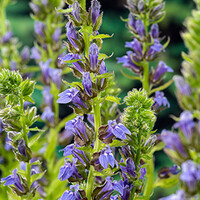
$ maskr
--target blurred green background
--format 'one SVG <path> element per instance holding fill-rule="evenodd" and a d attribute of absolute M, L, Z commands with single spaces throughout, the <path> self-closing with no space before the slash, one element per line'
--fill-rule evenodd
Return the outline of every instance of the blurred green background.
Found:
<path fill-rule="evenodd" d="M 128 79 L 122 75 L 120 71 L 122 70 L 129 72 L 116 62 L 116 57 L 120 57 L 124 55 L 127 50 L 124 46 L 126 41 L 131 41 L 131 35 L 125 25 L 125 23 L 120 18 L 127 18 L 129 12 L 124 8 L 125 0 L 100 0 L 104 13 L 103 24 L 100 31 L 101 33 L 114 34 L 113 38 L 104 40 L 103 47 L 101 51 L 109 55 L 113 53 L 115 54 L 108 60 L 106 60 L 106 65 L 110 71 L 114 71 L 115 73 L 117 85 L 122 89 L 121 97 L 123 98 L 128 91 L 135 87 L 139 88 L 141 86 L 139 82 Z M 170 43 L 166 50 L 159 59 L 164 60 L 168 65 L 174 69 L 174 74 L 179 74 L 182 60 L 181 55 L 182 51 L 187 51 L 181 38 L 181 32 L 185 31 L 183 24 L 184 19 L 191 14 L 191 10 L 194 6 L 194 3 L 190 0 L 166 0 L 166 16 L 164 20 L 160 25 L 161 36 L 166 36 L 165 40 L 170 36 Z M 26 45 L 32 47 L 34 42 L 33 21 L 30 17 L 29 0 L 18 0 L 7 8 L 7 17 L 11 24 L 12 31 L 22 44 L 22 47 Z M 158 116 L 155 128 L 159 133 L 163 129 L 169 129 L 173 125 L 173 121 L 169 115 L 171 114 L 178 116 L 181 111 L 176 100 L 174 83 L 165 92 L 165 93 L 171 105 L 170 109 L 161 112 Z M 155 160 L 157 170 L 164 166 L 171 166 L 172 163 L 162 151 L 156 153 Z M 152 199 L 157 199 L 162 196 L 164 196 L 176 190 L 176 188 L 165 190 L 158 188 L 155 193 Z M 34 98 L 37 103 L 41 102 L 41 96 L 37 91 Z M 169 79 L 173 77 L 170 73 L 166 78 Z M 155 65 L 159 62 L 151 63 Z"/>

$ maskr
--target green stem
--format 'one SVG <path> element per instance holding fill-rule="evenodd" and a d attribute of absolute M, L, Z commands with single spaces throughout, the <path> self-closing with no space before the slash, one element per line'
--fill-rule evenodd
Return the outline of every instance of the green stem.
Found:
<path fill-rule="evenodd" d="M 93 105 L 94 116 L 95 126 L 95 137 L 94 152 L 98 152 L 100 149 L 100 141 L 98 137 L 98 130 L 101 124 L 101 118 L 100 105 L 98 101 Z M 94 186 L 95 177 L 94 172 L 94 168 L 95 167 L 91 166 L 90 167 L 87 183 L 86 190 L 86 196 L 88 200 L 91 199 Z"/>
<path fill-rule="evenodd" d="M 6 4 L 4 0 L 2 0 L 0 1 L 1 3 L 0 10 L 0 14 L 1 28 L 1 33 L 3 36 L 6 32 L 6 14 L 5 10 Z"/>
<path fill-rule="evenodd" d="M 86 0 L 82 0 L 80 1 L 80 5 L 84 11 L 85 9 L 86 11 Z"/>
<path fill-rule="evenodd" d="M 148 62 L 144 61 L 143 64 L 144 62 L 143 67 L 144 67 L 143 82 L 143 87 L 146 91 L 148 95 L 149 92 L 149 66 Z"/>
<path fill-rule="evenodd" d="M 31 164 L 29 163 L 27 163 L 27 168 L 26 172 L 27 171 L 26 173 L 27 183 L 30 190 L 31 184 Z"/>
<path fill-rule="evenodd" d="M 144 193 L 144 196 L 149 196 L 148 199 L 150 199 L 151 194 L 152 196 L 153 191 L 154 175 L 154 170 L 153 155 L 152 157 L 147 163 L 147 173 L 146 177 L 147 177 L 146 185 Z"/>

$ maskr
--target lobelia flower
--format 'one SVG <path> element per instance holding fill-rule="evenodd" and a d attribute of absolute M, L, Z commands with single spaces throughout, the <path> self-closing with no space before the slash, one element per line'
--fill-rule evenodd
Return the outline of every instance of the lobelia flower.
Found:
<path fill-rule="evenodd" d="M 180 171 L 177 166 L 178 165 L 173 165 L 173 166 L 169 168 L 170 167 L 165 167 L 159 170 L 158 173 L 159 178 L 162 178 L 160 179 L 165 178 L 169 178 L 171 174 L 174 175 L 178 174 L 179 172 L 180 174 Z"/>
<path fill-rule="evenodd" d="M 177 152 L 184 157 L 187 157 L 188 155 L 178 135 L 178 134 L 171 132 L 172 131 L 163 130 L 161 134 L 161 137 L 163 141 L 166 145 L 166 147 L 172 149 Z"/>
<path fill-rule="evenodd" d="M 193 116 L 191 112 L 189 111 L 185 111 L 181 113 L 180 117 L 180 121 L 174 124 L 175 129 L 176 128 L 180 128 L 184 134 L 185 136 L 188 141 L 191 141 L 192 134 L 195 128 L 195 122 L 193 120 Z"/>
<path fill-rule="evenodd" d="M 117 58 L 118 62 L 116 63 L 123 63 L 123 66 L 130 69 L 135 73 L 139 73 L 141 71 L 140 67 L 133 62 L 133 59 L 136 63 L 137 62 L 139 61 L 136 56 L 136 54 L 131 51 L 129 51 L 126 53 L 128 54 L 120 58 L 119 57 Z"/>
<path fill-rule="evenodd" d="M 4 185 L 5 186 L 7 186 L 14 185 L 16 190 L 20 193 L 22 194 L 26 193 L 26 191 L 23 184 L 22 184 L 20 176 L 17 174 L 17 169 L 14 169 L 13 171 L 13 175 L 10 175 L 5 178 L 3 178 L 2 177 L 1 182 L 5 182 Z"/>
<path fill-rule="evenodd" d="M 183 77 L 179 76 L 174 76 L 174 78 L 175 84 L 177 88 L 182 95 L 189 96 L 192 94 L 191 88 L 190 88 L 189 84 L 187 84 Z"/>
<path fill-rule="evenodd" d="M 21 53 L 21 57 L 23 61 L 25 61 L 29 60 L 30 55 L 30 51 L 29 47 L 25 46 L 22 51 Z"/>
<path fill-rule="evenodd" d="M 41 52 L 39 51 L 37 47 L 34 47 L 31 49 L 31 53 L 30 57 L 31 59 L 40 60 L 41 58 Z"/>
<path fill-rule="evenodd" d="M 16 71 L 17 69 L 17 63 L 15 61 L 11 61 L 10 64 L 10 70 L 12 71 Z"/>
<path fill-rule="evenodd" d="M 83 117 L 79 116 L 75 118 L 74 119 L 67 122 L 66 121 L 65 128 L 67 130 L 73 132 L 73 133 L 75 136 L 75 141 L 78 145 L 82 146 L 87 144 L 89 141 L 89 139 L 85 125 L 83 121 Z"/>
<path fill-rule="evenodd" d="M 93 25 L 95 25 L 96 22 L 98 17 L 99 17 L 100 9 L 101 5 L 100 4 L 97 0 L 92 0 L 91 5 L 91 17 Z"/>
<path fill-rule="evenodd" d="M 156 82 L 161 79 L 162 76 L 167 72 L 173 72 L 173 69 L 168 66 L 162 61 L 161 60 L 158 64 L 158 66 L 156 68 L 153 79 L 153 82 Z"/>
<path fill-rule="evenodd" d="M 51 109 L 53 105 L 53 96 L 50 92 L 50 88 L 48 85 L 46 88 L 45 86 L 42 92 L 43 98 L 43 100 L 44 104 L 49 106 Z"/>
<path fill-rule="evenodd" d="M 53 40 L 56 42 L 58 42 L 60 38 L 61 32 L 61 28 L 57 27 L 54 32 L 52 36 Z"/>
<path fill-rule="evenodd" d="M 126 42 L 125 48 L 126 47 L 133 49 L 136 54 L 140 60 L 141 58 L 142 60 L 143 55 L 142 50 L 142 46 L 140 42 L 135 38 L 134 39 L 132 42 Z"/>
<path fill-rule="evenodd" d="M 113 168 L 115 164 L 118 168 L 118 163 L 115 159 L 113 154 L 112 151 L 108 145 L 106 150 L 102 150 L 101 153 L 101 155 L 99 157 L 99 161 L 103 168 L 106 169 L 107 169 L 108 165 L 109 163 L 112 168 Z"/>
<path fill-rule="evenodd" d="M 44 23 L 37 21 L 35 21 L 34 28 L 35 33 L 39 35 L 44 38 L 45 36 L 45 35 L 44 31 L 46 27 Z"/>
<path fill-rule="evenodd" d="M 138 6 L 137 7 L 140 12 L 142 12 L 144 9 L 144 2 L 145 1 L 141 0 L 138 2 Z"/>
<path fill-rule="evenodd" d="M 143 22 L 141 21 L 143 20 L 138 19 L 140 20 L 137 20 L 135 25 L 136 29 L 137 32 L 142 39 L 144 39 L 146 34 L 145 31 L 145 27 Z"/>
<path fill-rule="evenodd" d="M 79 186 L 78 184 L 76 185 L 71 185 L 70 188 L 69 192 L 68 190 L 65 191 L 59 200 L 81 200 L 82 198 L 80 197 L 79 190 Z M 75 191 L 72 191 L 73 190 Z"/>
<path fill-rule="evenodd" d="M 50 76 L 49 71 L 51 60 L 52 59 L 48 59 L 46 62 L 42 62 L 42 61 L 39 63 L 43 76 L 46 82 L 49 83 L 50 81 Z"/>
<path fill-rule="evenodd" d="M 99 71 L 100 74 L 103 74 L 107 72 L 107 67 L 106 69 L 105 63 L 106 62 L 102 61 Z"/>
<path fill-rule="evenodd" d="M 57 69 L 49 68 L 49 75 L 51 78 L 52 82 L 56 84 L 57 88 L 60 89 L 62 80 L 61 74 L 62 76 L 62 70 L 61 69 Z"/>
<path fill-rule="evenodd" d="M 122 166 L 120 166 L 121 169 L 123 173 L 126 173 L 130 176 L 135 178 L 137 175 L 135 171 L 135 165 L 133 160 L 132 160 L 130 157 L 126 159 L 126 167 Z"/>
<path fill-rule="evenodd" d="M 20 139 L 18 142 L 18 147 L 17 147 L 19 152 L 22 156 L 27 157 L 26 150 L 27 145 L 26 144 L 24 139 Z"/>
<path fill-rule="evenodd" d="M 128 184 L 128 180 L 123 181 L 121 180 L 119 181 L 114 181 L 113 184 L 113 189 L 118 192 L 120 193 L 121 200 L 125 200 L 129 199 L 130 193 L 131 189 L 132 191 L 133 185 L 129 183 Z"/>
<path fill-rule="evenodd" d="M 80 11 L 80 3 L 79 5 L 78 1 L 74 1 L 74 3 L 72 5 L 72 14 L 77 21 L 80 22 L 81 18 L 80 20 L 80 13 L 79 15 Z"/>
<path fill-rule="evenodd" d="M 65 56 L 57 58 L 62 61 L 60 62 L 63 64 L 65 64 L 65 61 L 75 60 L 79 60 L 80 59 L 81 61 L 81 58 L 82 60 L 81 55 L 77 54 L 69 53 L 70 54 L 66 54 Z M 84 72 L 82 68 L 78 62 L 73 62 L 72 64 L 75 68 L 77 70 L 81 73 L 83 73 Z M 79 62 L 81 62 L 80 60 Z"/>
<path fill-rule="evenodd" d="M 83 74 L 83 78 L 82 83 L 85 91 L 88 96 L 92 96 L 93 92 L 92 91 L 92 82 L 91 77 L 89 72 L 84 72 Z"/>
<path fill-rule="evenodd" d="M 186 200 L 186 196 L 184 190 L 179 190 L 175 193 L 177 194 L 173 194 L 169 196 L 158 199 L 160 200 Z"/>
<path fill-rule="evenodd" d="M 2 38 L 2 42 L 3 44 L 8 43 L 13 36 L 13 35 L 12 31 L 9 31 L 5 33 Z"/>
<path fill-rule="evenodd" d="M 82 178 L 80 174 L 79 175 L 78 170 L 76 166 L 75 165 L 75 164 L 77 160 L 76 158 L 73 158 L 73 162 L 67 161 L 66 161 L 64 166 L 61 167 L 59 172 L 58 179 L 62 181 L 69 179 L 70 177 L 77 178 Z"/>
<path fill-rule="evenodd" d="M 168 107 L 169 109 L 170 105 L 166 97 L 165 97 L 163 92 L 157 91 L 156 91 L 154 99 L 154 104 L 152 106 L 153 110 L 158 110 L 161 106 Z"/>
<path fill-rule="evenodd" d="M 154 38 L 158 38 L 159 34 L 159 28 L 158 24 L 153 24 L 151 27 L 150 35 Z"/>
<path fill-rule="evenodd" d="M 40 12 L 40 7 L 37 5 L 31 2 L 30 1 L 29 5 L 31 9 L 32 9 L 35 14 L 36 12 L 36 14 Z"/>
<path fill-rule="evenodd" d="M 136 31 L 136 21 L 137 21 L 134 16 L 130 13 L 128 17 L 128 22 L 129 28 L 130 28 L 135 31 Z"/>
<path fill-rule="evenodd" d="M 189 160 L 187 161 L 183 163 L 182 162 L 181 168 L 182 166 L 182 172 L 180 176 L 180 179 L 185 183 L 187 188 L 188 188 L 189 192 L 194 193 L 192 192 L 198 191 L 198 186 L 200 182 L 200 165 L 195 163 L 191 160 Z"/>
<path fill-rule="evenodd" d="M 113 134 L 116 137 L 120 139 L 122 139 L 122 140 L 127 138 L 126 134 L 131 135 L 131 132 L 121 123 L 117 124 L 116 120 L 109 120 L 108 123 L 108 127 L 109 125 L 108 130 L 109 134 Z"/>
<path fill-rule="evenodd" d="M 54 117 L 54 113 L 50 107 L 48 106 L 49 107 L 45 107 L 44 111 L 41 116 L 41 119 L 45 121 L 45 120 L 53 124 L 55 121 Z"/>
<path fill-rule="evenodd" d="M 89 53 L 90 67 L 92 71 L 96 71 L 97 67 L 99 52 L 98 46 L 94 43 L 92 44 L 91 44 L 89 49 Z"/>
<path fill-rule="evenodd" d="M 72 22 L 68 22 L 66 25 L 66 31 L 67 37 L 70 43 L 77 49 L 78 49 L 78 47 L 74 41 L 75 40 L 79 39 L 77 37 L 75 28 L 73 26 Z"/>
<path fill-rule="evenodd" d="M 69 145 L 68 145 L 63 149 L 59 151 L 64 151 L 63 156 L 67 156 L 72 155 L 84 165 L 85 167 L 89 165 L 89 161 L 85 154 L 85 152 L 76 148 L 75 148 L 73 144 Z"/>

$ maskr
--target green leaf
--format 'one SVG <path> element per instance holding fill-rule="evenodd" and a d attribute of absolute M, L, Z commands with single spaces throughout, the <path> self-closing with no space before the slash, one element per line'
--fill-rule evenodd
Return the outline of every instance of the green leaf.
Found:
<path fill-rule="evenodd" d="M 90 26 L 83 26 L 80 30 L 80 32 L 90 34 L 94 33 L 93 32 L 93 28 Z"/>
<path fill-rule="evenodd" d="M 105 100 L 117 103 L 117 104 L 121 104 L 120 103 L 121 98 L 112 96 L 107 96 L 106 95 Z"/>
<path fill-rule="evenodd" d="M 123 71 L 122 69 L 121 72 L 125 77 L 126 77 L 133 80 L 142 80 L 142 78 L 140 77 L 129 75 L 124 72 Z"/>
<path fill-rule="evenodd" d="M 189 54 L 188 56 L 185 52 L 181 52 L 183 53 L 181 54 L 184 60 L 189 61 L 187 62 L 191 62 L 192 61 L 190 57 L 189 58 Z"/>
<path fill-rule="evenodd" d="M 112 57 L 113 53 L 109 56 L 105 54 L 101 53 L 100 53 L 98 58 L 99 60 L 103 59 L 107 59 L 111 57 Z"/>
<path fill-rule="evenodd" d="M 58 10 L 56 7 L 56 11 L 60 13 L 71 13 L 73 9 L 72 7 L 67 9 L 63 9 L 59 8 Z"/>
<path fill-rule="evenodd" d="M 31 182 L 36 181 L 34 180 L 38 180 L 42 178 L 46 172 L 46 169 L 44 172 L 36 174 L 33 174 L 31 177 Z"/>
<path fill-rule="evenodd" d="M 80 86 L 82 89 L 83 87 L 81 82 L 74 82 L 70 83 L 64 80 L 62 80 L 63 82 L 69 86 L 74 87 Z"/>
<path fill-rule="evenodd" d="M 113 37 L 114 34 L 111 35 L 111 36 L 107 34 L 99 34 L 97 35 L 93 36 L 95 35 L 90 35 L 90 41 L 92 41 L 94 39 L 100 39 L 109 38 Z"/>
<path fill-rule="evenodd" d="M 29 96 L 24 96 L 23 98 L 24 100 L 32 103 L 35 104 L 34 100 Z"/>
<path fill-rule="evenodd" d="M 152 152 L 158 151 L 162 150 L 165 146 L 165 143 L 164 142 L 160 142 L 154 146 L 152 150 Z"/>
<path fill-rule="evenodd" d="M 66 64 L 70 64 L 78 61 L 84 60 L 82 59 L 74 59 L 75 60 L 62 61 Z"/>
<path fill-rule="evenodd" d="M 115 147 L 124 146 L 127 144 L 119 140 L 112 140 L 114 141 L 110 144 L 108 145 L 111 147 Z"/>
<path fill-rule="evenodd" d="M 29 128 L 30 131 L 34 131 L 45 132 L 44 130 L 37 128 L 39 127 L 35 127 L 33 128 Z"/>

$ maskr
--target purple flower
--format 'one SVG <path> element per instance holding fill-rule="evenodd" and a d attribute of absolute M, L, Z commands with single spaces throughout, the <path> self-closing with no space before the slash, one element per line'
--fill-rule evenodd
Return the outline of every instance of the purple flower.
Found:
<path fill-rule="evenodd" d="M 90 66 L 91 70 L 95 71 L 97 68 L 98 59 L 99 51 L 98 46 L 94 43 L 90 46 L 89 50 L 89 54 Z"/>
<path fill-rule="evenodd" d="M 76 1 L 75 0 L 72 6 L 72 14 L 76 20 L 80 22 L 80 12 L 79 14 L 80 10 L 80 4 Z"/>
<path fill-rule="evenodd" d="M 107 72 L 107 67 L 106 69 L 105 63 L 106 62 L 102 61 L 99 71 L 100 74 L 103 74 Z"/>
<path fill-rule="evenodd" d="M 45 120 L 51 123 L 54 123 L 55 121 L 54 117 L 54 113 L 50 107 L 45 107 L 44 111 L 41 116 L 41 119 L 45 121 Z"/>
<path fill-rule="evenodd" d="M 103 168 L 106 169 L 107 169 L 108 165 L 109 163 L 112 168 L 113 168 L 116 163 L 117 168 L 118 167 L 118 163 L 115 159 L 113 154 L 112 151 L 109 146 L 108 146 L 106 150 L 102 150 L 101 153 L 101 155 L 99 157 L 99 161 Z"/>
<path fill-rule="evenodd" d="M 69 192 L 68 190 L 65 191 L 59 200 L 81 200 L 82 198 L 80 196 L 79 191 L 78 193 L 79 187 L 78 183 L 77 185 L 71 185 L 70 188 Z"/>
<path fill-rule="evenodd" d="M 73 158 L 73 162 L 71 163 L 70 161 L 66 161 L 65 165 L 61 167 L 59 172 L 58 179 L 62 181 L 65 180 L 69 179 L 71 177 L 75 177 L 73 178 L 80 177 L 82 176 L 78 173 L 78 170 L 76 166 L 75 165 L 75 164 L 77 160 L 78 159 Z"/>
<path fill-rule="evenodd" d="M 175 193 L 177 194 L 173 194 L 169 196 L 158 199 L 160 200 L 186 200 L 186 196 L 184 191 L 183 190 L 179 190 Z"/>
<path fill-rule="evenodd" d="M 72 22 L 68 22 L 66 25 L 66 27 L 67 37 L 70 43 L 77 49 L 78 49 L 78 47 L 74 41 L 75 40 L 79 39 L 77 37 L 75 28 L 73 26 Z"/>
<path fill-rule="evenodd" d="M 18 142 L 18 150 L 20 154 L 26 158 L 27 157 L 26 150 L 26 146 L 27 146 L 24 139 L 20 139 Z"/>
<path fill-rule="evenodd" d="M 173 69 L 168 66 L 162 61 L 161 60 L 156 68 L 155 73 L 153 78 L 153 82 L 158 82 L 156 81 L 160 80 L 161 77 L 167 72 L 173 72 Z"/>
<path fill-rule="evenodd" d="M 96 0 L 92 0 L 91 5 L 91 17 L 93 25 L 95 25 L 96 22 L 98 17 L 99 17 L 100 10 L 100 6 L 101 7 L 99 2 Z"/>
<path fill-rule="evenodd" d="M 56 84 L 57 88 L 60 89 L 62 80 L 61 74 L 62 76 L 62 70 L 61 69 L 57 69 L 49 68 L 49 75 L 51 78 L 52 82 Z"/>
<path fill-rule="evenodd" d="M 65 104 L 70 102 L 74 100 L 79 92 L 79 90 L 75 87 L 73 88 L 71 88 L 66 90 L 58 95 L 60 97 L 57 101 L 57 103 L 61 104 Z"/>
<path fill-rule="evenodd" d="M 83 78 L 82 83 L 85 91 L 88 96 L 92 96 L 93 92 L 92 91 L 92 81 L 90 75 L 90 73 L 88 72 L 84 72 L 83 74 Z"/>
<path fill-rule="evenodd" d="M 135 171 L 135 165 L 133 160 L 129 157 L 129 158 L 126 159 L 126 166 L 127 167 L 121 166 L 120 167 L 123 173 L 127 173 L 128 175 L 132 177 L 136 177 L 137 175 Z"/>
<path fill-rule="evenodd" d="M 2 43 L 4 44 L 10 41 L 10 39 L 13 37 L 13 33 L 10 31 L 9 31 L 5 33 L 2 38 Z"/>
<path fill-rule="evenodd" d="M 34 47 L 31 49 L 31 53 L 30 57 L 31 59 L 40 60 L 41 58 L 41 52 L 39 51 L 37 47 Z"/>
<path fill-rule="evenodd" d="M 108 130 L 109 134 L 106 136 L 109 137 L 111 135 L 113 135 L 118 138 L 123 140 L 127 138 L 126 134 L 131 135 L 131 132 L 121 123 L 117 124 L 116 120 L 111 121 L 110 119 L 108 122 L 108 127 L 109 125 Z"/>
<path fill-rule="evenodd" d="M 34 13 L 39 13 L 40 11 L 40 10 L 39 6 L 31 2 L 30 1 L 29 5 L 31 9 L 32 9 Z"/>
<path fill-rule="evenodd" d="M 143 20 L 137 20 L 135 26 L 136 26 L 136 30 L 139 35 L 141 38 L 145 38 L 146 33 L 145 32 L 145 27 L 143 22 L 141 21 Z"/>
<path fill-rule="evenodd" d="M 198 191 L 198 186 L 200 182 L 200 165 L 195 163 L 191 160 L 189 160 L 185 162 L 181 165 L 182 169 L 182 172 L 180 176 L 180 179 L 184 182 L 191 193 L 196 191 L 197 189 Z"/>
<path fill-rule="evenodd" d="M 56 42 L 58 42 L 60 38 L 61 32 L 61 28 L 57 27 L 54 32 L 52 36 L 53 40 Z"/>
<path fill-rule="evenodd" d="M 161 137 L 163 141 L 166 145 L 166 147 L 172 149 L 177 152 L 184 157 L 187 157 L 187 154 L 183 145 L 178 135 L 175 133 L 165 130 L 163 130 L 161 134 Z"/>
<path fill-rule="evenodd" d="M 70 54 L 66 54 L 65 56 L 61 57 L 58 58 L 60 59 L 62 64 L 65 64 L 66 61 L 75 60 L 80 60 L 79 63 L 80 61 L 81 63 L 81 58 L 82 60 L 81 55 L 77 54 L 68 53 Z M 76 70 L 77 70 L 81 73 L 83 73 L 83 69 L 82 68 L 78 62 L 72 62 L 74 63 L 72 63 Z"/>
<path fill-rule="evenodd" d="M 129 51 L 126 53 L 128 54 L 120 58 L 119 57 L 117 58 L 118 62 L 116 63 L 123 63 L 123 66 L 127 68 L 130 68 L 132 71 L 136 73 L 140 72 L 140 67 L 134 63 L 139 61 L 136 56 L 136 54 L 131 51 Z"/>
<path fill-rule="evenodd" d="M 37 21 L 35 21 L 34 28 L 35 33 L 39 35 L 44 38 L 45 36 L 44 31 L 46 27 L 44 23 Z"/>
<path fill-rule="evenodd" d="M 156 91 L 154 99 L 154 103 L 152 107 L 154 110 L 158 110 L 161 106 L 168 107 L 169 109 L 170 105 L 166 97 L 165 97 L 163 92 Z"/>
<path fill-rule="evenodd" d="M 179 76 L 174 76 L 174 78 L 175 84 L 177 88 L 182 95 L 189 96 L 192 94 L 191 88 L 190 88 L 189 84 L 187 84 L 183 77 Z"/>
<path fill-rule="evenodd" d="M 88 114 L 87 116 L 87 120 L 88 120 L 90 124 L 94 126 L 94 115 L 92 114 Z M 200 123 L 199 122 L 199 124 L 200 124 Z"/>
<path fill-rule="evenodd" d="M 140 175 L 139 179 L 143 180 L 145 175 L 146 175 L 146 169 L 143 167 L 141 167 L 140 170 Z"/>
<path fill-rule="evenodd" d="M 49 83 L 50 81 L 50 76 L 49 71 L 50 67 L 51 59 L 49 59 L 45 62 L 42 62 L 42 61 L 39 63 L 43 76 L 46 82 Z"/>
<path fill-rule="evenodd" d="M 175 129 L 176 128 L 180 128 L 183 132 L 187 140 L 191 141 L 192 134 L 195 128 L 195 122 L 193 120 L 193 116 L 191 112 L 189 111 L 185 111 L 181 113 L 180 117 L 180 121 L 174 124 Z"/>
<path fill-rule="evenodd" d="M 14 185 L 17 190 L 21 193 L 25 193 L 26 192 L 24 187 L 21 181 L 20 177 L 17 173 L 17 169 L 14 169 L 13 171 L 13 175 L 10 175 L 5 178 L 3 178 L 2 177 L 1 182 L 5 182 L 4 185 L 5 186 L 7 186 Z"/>
<path fill-rule="evenodd" d="M 158 24 L 154 24 L 151 26 L 151 30 L 150 33 L 153 38 L 158 38 L 159 34 L 159 28 Z"/>
<path fill-rule="evenodd" d="M 77 117 L 72 120 L 71 120 L 67 122 L 66 121 L 65 128 L 67 130 L 73 132 L 74 136 L 75 134 L 75 140 L 77 144 L 82 146 L 86 144 L 89 140 L 86 129 L 85 125 L 83 121 L 83 117 L 77 116 Z"/>
<path fill-rule="evenodd" d="M 17 70 L 17 63 L 15 61 L 11 61 L 10 64 L 10 68 L 12 71 Z"/>
<path fill-rule="evenodd" d="M 84 151 L 80 150 L 73 146 L 75 145 L 71 144 L 69 145 L 68 145 L 63 149 L 59 151 L 64 151 L 63 156 L 66 156 L 73 155 L 73 157 L 74 157 L 81 162 L 84 166 L 88 166 L 89 165 L 89 161 L 87 157 L 86 156 Z"/>
<path fill-rule="evenodd" d="M 2 118 L 0 118 L 0 135 L 4 130 L 4 124 Z"/>
<path fill-rule="evenodd" d="M 29 60 L 30 51 L 29 47 L 25 46 L 22 51 L 21 54 L 21 55 L 22 60 L 26 60 L 24 61 Z"/>
<path fill-rule="evenodd" d="M 126 46 L 124 46 L 132 49 L 133 49 L 136 54 L 139 58 L 140 59 L 142 59 L 143 54 L 142 51 L 142 46 L 140 42 L 135 38 L 132 42 L 126 42 Z"/>
<path fill-rule="evenodd" d="M 150 50 L 152 50 L 157 53 L 158 52 L 165 51 L 163 45 L 161 45 L 160 41 L 158 39 L 154 39 L 154 43 L 153 44 L 150 48 Z"/>
<path fill-rule="evenodd" d="M 113 189 L 118 192 L 119 192 L 121 199 L 121 200 L 125 200 L 129 199 L 131 189 L 133 188 L 133 185 L 129 183 L 128 184 L 128 180 L 122 181 L 121 179 L 120 181 L 116 182 L 118 181 L 114 181 L 113 184 Z"/>
<path fill-rule="evenodd" d="M 136 21 L 137 21 L 134 16 L 130 13 L 128 17 L 128 21 L 129 19 L 128 24 L 131 28 L 132 29 L 135 31 L 136 31 Z"/>
<path fill-rule="evenodd" d="M 49 87 L 44 87 L 43 91 L 42 92 L 44 104 L 50 106 L 48 107 L 52 108 L 53 102 L 53 97 L 51 93 L 50 92 L 50 87 L 48 86 Z"/>

